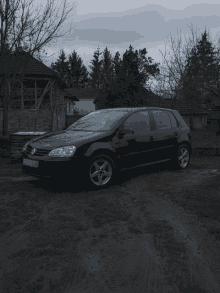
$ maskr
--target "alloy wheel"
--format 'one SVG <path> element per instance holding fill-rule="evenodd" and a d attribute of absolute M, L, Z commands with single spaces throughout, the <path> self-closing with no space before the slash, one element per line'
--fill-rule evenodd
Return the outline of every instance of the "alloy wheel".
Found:
<path fill-rule="evenodd" d="M 94 185 L 95 184 L 97 186 L 102 186 L 107 184 L 110 180 L 112 176 L 112 167 L 110 163 L 110 162 L 105 159 L 96 159 L 91 165 L 89 172 L 90 179 Z"/>
<path fill-rule="evenodd" d="M 186 168 L 187 164 L 188 166 L 189 158 L 189 152 L 187 148 L 187 147 L 184 146 L 180 148 L 178 155 L 178 162 L 181 168 Z"/>

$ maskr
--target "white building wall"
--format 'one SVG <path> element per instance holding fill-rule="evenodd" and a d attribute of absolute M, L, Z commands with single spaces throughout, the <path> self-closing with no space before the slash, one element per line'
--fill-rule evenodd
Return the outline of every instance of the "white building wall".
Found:
<path fill-rule="evenodd" d="M 79 112 L 80 115 L 89 114 L 87 113 L 91 112 L 95 111 L 95 104 L 93 103 L 94 99 L 82 99 L 80 100 L 75 102 L 75 104 L 74 109 Z"/>

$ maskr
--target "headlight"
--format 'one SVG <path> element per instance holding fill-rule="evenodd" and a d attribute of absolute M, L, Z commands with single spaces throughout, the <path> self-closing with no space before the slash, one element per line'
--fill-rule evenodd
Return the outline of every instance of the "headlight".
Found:
<path fill-rule="evenodd" d="M 28 142 L 23 146 L 22 151 L 22 152 L 26 151 L 27 147 L 30 142 Z"/>
<path fill-rule="evenodd" d="M 73 155 L 74 155 L 75 151 L 76 151 L 76 147 L 74 146 L 65 146 L 67 147 L 63 147 L 52 150 L 49 154 L 49 156 L 54 157 L 69 157 Z"/>

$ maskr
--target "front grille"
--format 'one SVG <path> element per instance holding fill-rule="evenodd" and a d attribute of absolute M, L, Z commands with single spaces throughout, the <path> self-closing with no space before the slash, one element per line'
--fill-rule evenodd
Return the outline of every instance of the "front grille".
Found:
<path fill-rule="evenodd" d="M 43 156 L 47 155 L 50 151 L 51 150 L 40 149 L 36 149 L 36 153 L 35 151 L 34 156 Z M 31 155 L 31 152 L 33 148 L 32 146 L 28 145 L 27 148 L 26 152 L 25 152 L 27 155 Z"/>

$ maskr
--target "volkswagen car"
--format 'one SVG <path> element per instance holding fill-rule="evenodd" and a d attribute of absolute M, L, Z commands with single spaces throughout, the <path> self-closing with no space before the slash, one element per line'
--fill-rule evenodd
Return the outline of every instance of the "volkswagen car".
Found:
<path fill-rule="evenodd" d="M 192 150 L 191 145 L 191 133 L 189 128 L 177 110 L 155 107 L 133 107 L 131 108 L 116 108 L 97 110 L 86 115 L 62 130 L 45 134 L 29 141 L 23 147 L 20 158 L 23 172 L 30 175 L 40 177 L 53 177 L 60 178 L 64 176 L 73 182 L 79 180 L 84 184 L 91 184 L 100 188 L 109 185 L 120 175 L 123 170 L 145 165 L 168 161 L 176 168 L 185 169 L 189 163 Z"/>

